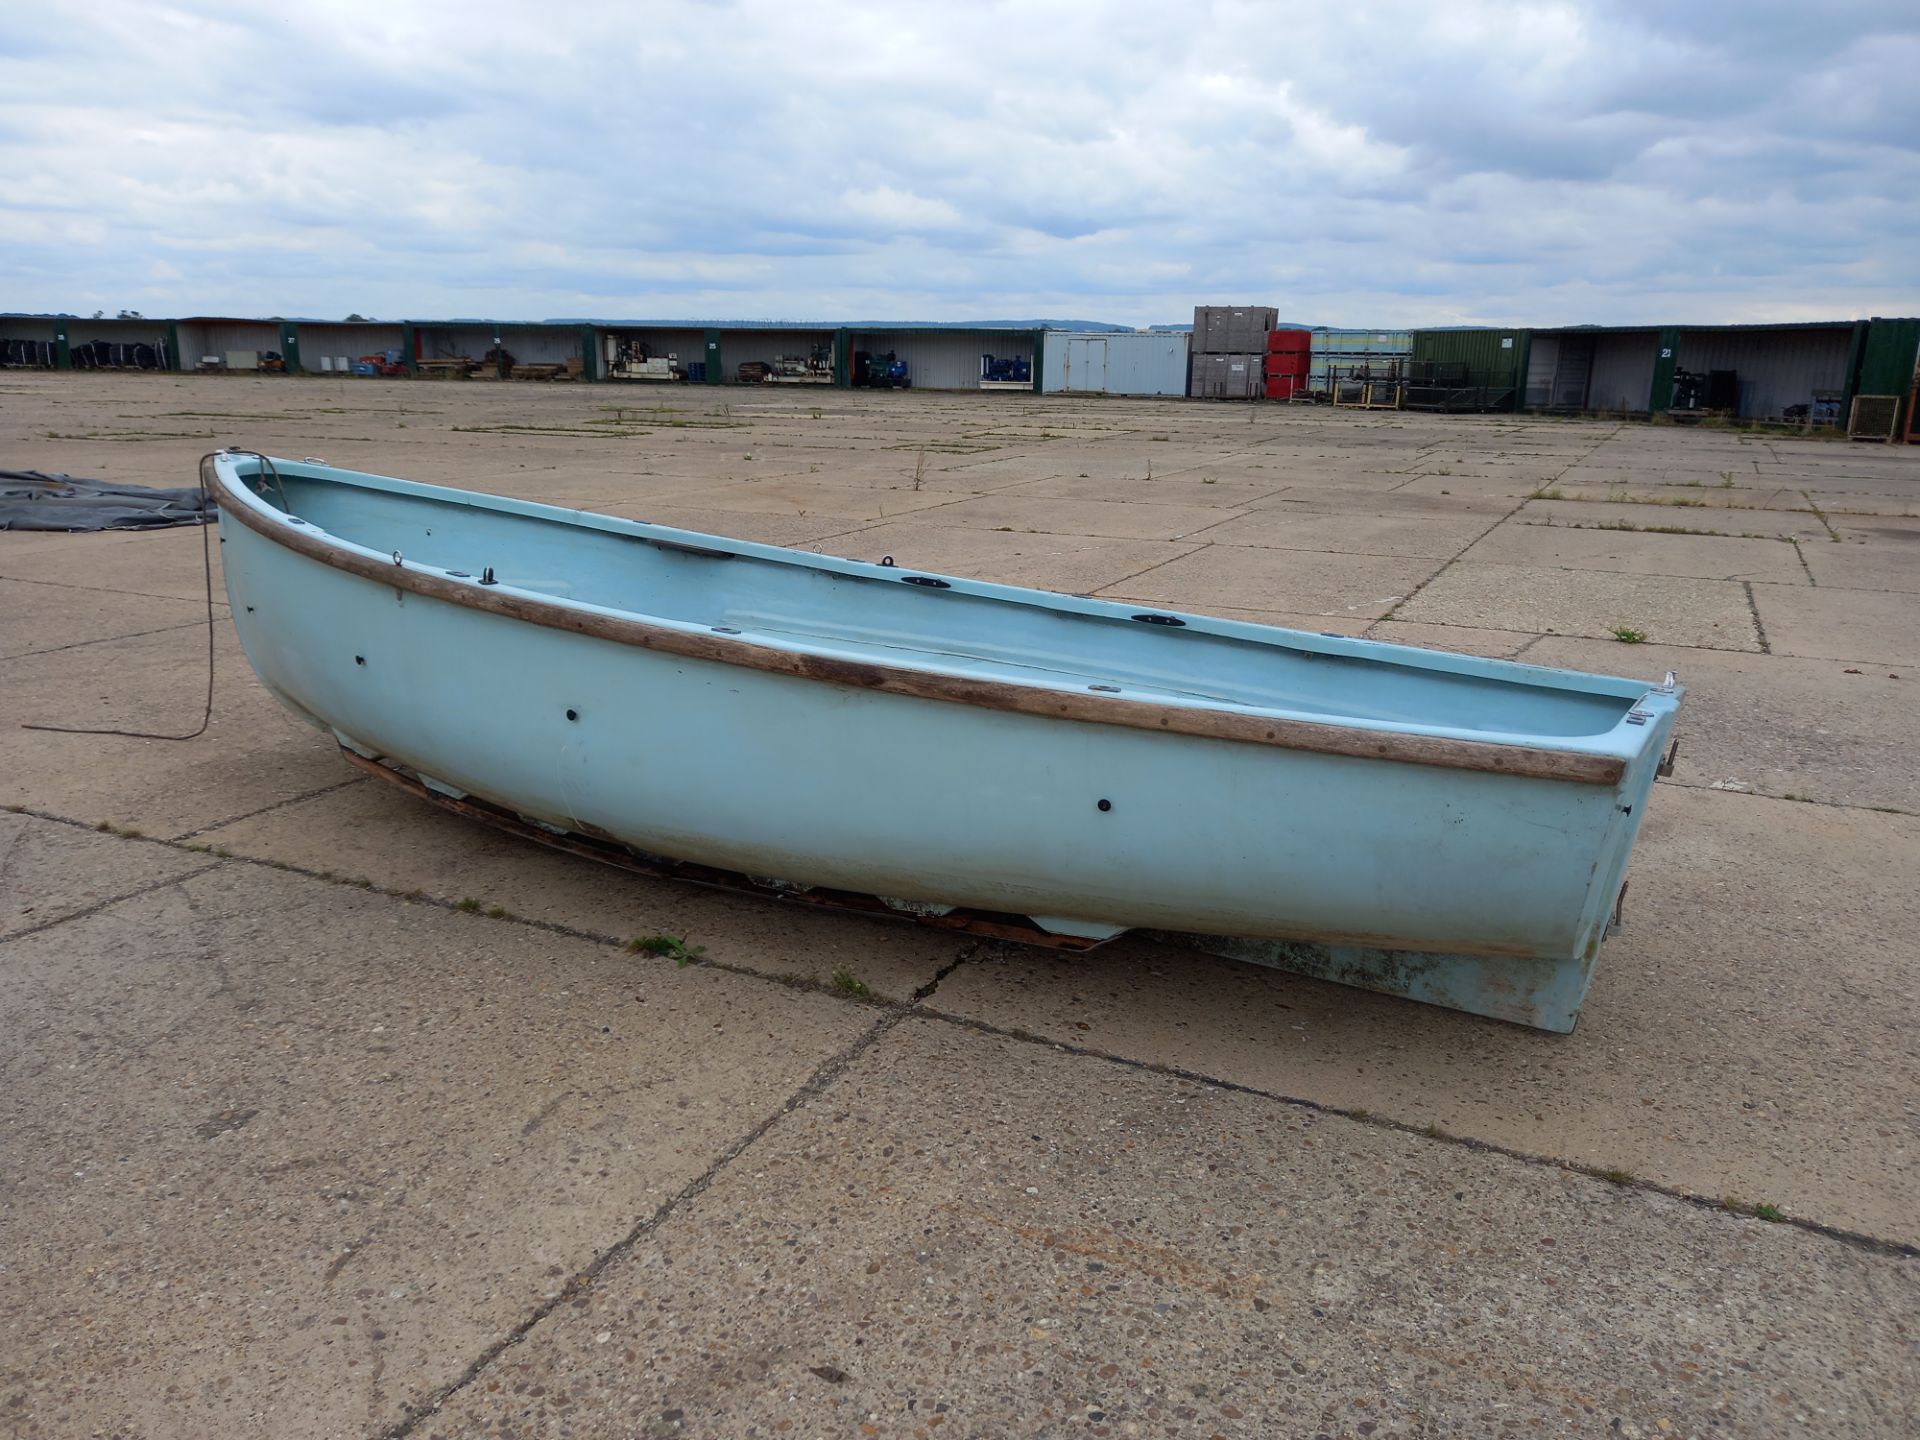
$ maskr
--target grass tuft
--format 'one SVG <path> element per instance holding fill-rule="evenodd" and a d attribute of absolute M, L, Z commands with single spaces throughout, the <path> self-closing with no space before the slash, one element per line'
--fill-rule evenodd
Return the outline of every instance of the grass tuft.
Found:
<path fill-rule="evenodd" d="M 681 937 L 666 932 L 655 935 L 630 939 L 625 947 L 628 953 L 649 955 L 672 958 L 680 967 L 685 967 L 704 954 L 704 948 L 696 945 L 690 945 Z"/>
<path fill-rule="evenodd" d="M 1617 641 L 1624 644 L 1637 644 L 1645 642 L 1649 636 L 1646 631 L 1628 626 L 1616 626 L 1610 628 L 1610 632 Z"/>
<path fill-rule="evenodd" d="M 860 998 L 870 998 L 873 994 L 871 987 L 845 966 L 835 969 L 830 980 L 830 987 L 835 993 Z"/>

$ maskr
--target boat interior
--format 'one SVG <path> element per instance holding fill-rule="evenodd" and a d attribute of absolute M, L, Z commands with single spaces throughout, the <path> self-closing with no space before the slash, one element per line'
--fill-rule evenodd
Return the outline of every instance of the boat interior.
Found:
<path fill-rule="evenodd" d="M 236 458 L 236 472 L 263 501 L 348 544 L 477 580 L 489 569 L 500 586 L 647 619 L 875 662 L 1019 683 L 1087 689 L 1166 703 L 1247 707 L 1333 723 L 1386 723 L 1434 733 L 1520 740 L 1592 738 L 1614 731 L 1647 688 L 1644 683 L 1293 631 L 1152 611 L 1120 601 L 1092 602 L 879 566 L 843 567 L 846 562 L 608 517 L 277 460 L 269 472 L 250 456 Z"/>

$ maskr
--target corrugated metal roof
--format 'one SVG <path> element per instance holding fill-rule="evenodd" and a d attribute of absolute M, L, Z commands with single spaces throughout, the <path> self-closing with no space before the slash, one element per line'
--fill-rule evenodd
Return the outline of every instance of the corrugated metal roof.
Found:
<path fill-rule="evenodd" d="M 1515 333 L 1524 330 L 1536 335 L 1647 332 L 1672 329 L 1693 333 L 1826 330 L 1851 327 L 1860 323 L 1877 323 L 1905 317 L 1875 317 L 1835 320 L 1788 322 L 1749 322 L 1718 324 L 1697 324 L 1667 321 L 1617 325 L 1586 324 L 1559 326 L 1478 326 L 1416 327 L 1415 333 L 1429 334 L 1502 332 Z"/>

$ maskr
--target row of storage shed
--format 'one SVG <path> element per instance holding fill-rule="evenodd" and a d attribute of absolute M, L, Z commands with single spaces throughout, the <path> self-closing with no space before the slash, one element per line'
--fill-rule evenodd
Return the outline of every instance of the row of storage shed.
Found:
<path fill-rule="evenodd" d="M 266 320 L 217 317 L 168 319 L 0 315 L 0 366 L 58 369 L 263 370 L 310 374 L 437 374 L 481 378 L 784 383 L 854 386 L 870 383 L 898 383 L 937 389 L 1041 389 L 1042 332 L 1029 329 L 928 326 L 819 326 L 665 323 Z"/>
<path fill-rule="evenodd" d="M 353 375 L 432 374 L 506 378 L 890 386 L 1173 397 L 1189 394 L 1196 358 L 1213 354 L 1184 330 L 1070 331 L 993 327 L 550 322 L 265 320 L 207 316 L 168 319 L 0 315 L 0 366 L 173 371 L 236 369 Z M 1304 396 L 1434 409 L 1717 416 L 1742 421 L 1850 425 L 1857 397 L 1881 397 L 1867 419 L 1877 428 L 1889 401 L 1896 432 L 1911 419 L 1920 319 L 1878 319 L 1783 325 L 1427 329 L 1409 332 L 1314 329 Z"/>
<path fill-rule="evenodd" d="M 1920 358 L 1920 319 L 1876 318 L 1856 321 L 1703 327 L 1575 327 L 1516 329 L 1469 328 L 1414 331 L 1408 373 L 1409 394 L 1432 398 L 1431 408 L 1716 417 L 1739 421 L 1857 428 L 1855 401 L 1864 397 L 1891 402 L 1892 426 L 1898 430 L 1909 417 Z M 1878 419 L 1886 403 L 1872 407 L 1872 428 L 1885 432 Z"/>
<path fill-rule="evenodd" d="M 196 317 L 169 319 L 0 315 L 0 364 L 55 369 L 262 370 L 309 374 L 556 378 L 648 382 L 816 384 L 843 388 L 885 383 L 940 390 L 989 389 L 1140 396 L 1183 396 L 1189 385 L 1189 335 L 1183 331 L 1061 331 L 933 326 L 816 326 L 667 323 L 496 323 L 481 321 L 321 321 Z"/>

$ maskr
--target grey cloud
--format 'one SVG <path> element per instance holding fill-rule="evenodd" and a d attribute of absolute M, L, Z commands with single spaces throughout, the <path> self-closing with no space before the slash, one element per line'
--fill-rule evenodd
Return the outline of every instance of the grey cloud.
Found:
<path fill-rule="evenodd" d="M 1459 322 L 1756 318 L 1787 303 L 1844 314 L 1920 311 L 1910 254 L 1920 238 L 1920 25 L 1909 4 L 1745 5 L 1455 3 L 1356 7 L 1328 26 L 1280 20 L 1267 5 L 735 4 L 547 8 L 473 0 L 456 10 L 348 0 L 278 10 L 239 0 L 99 0 L 65 14 L 8 14 L 0 35 L 0 307 L 409 313 L 973 316 L 1071 312 L 1139 323 L 1179 321 L 1197 300 L 1267 297 L 1292 318 L 1337 323 Z"/>

